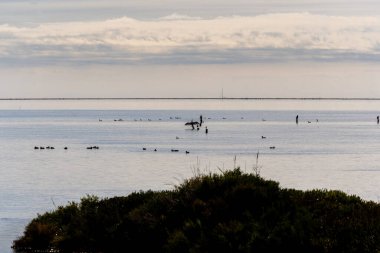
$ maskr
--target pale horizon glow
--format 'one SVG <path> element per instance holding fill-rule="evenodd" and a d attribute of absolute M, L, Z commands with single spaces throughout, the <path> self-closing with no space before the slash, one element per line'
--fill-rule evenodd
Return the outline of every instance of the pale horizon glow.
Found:
<path fill-rule="evenodd" d="M 319 98 L 328 97 L 373 98 L 380 97 L 380 87 L 377 82 L 380 78 L 379 65 L 364 63 L 301 63 L 269 63 L 221 65 L 200 65 L 130 65 L 124 66 L 116 65 L 96 65 L 68 67 L 64 66 L 34 67 L 0 70 L 2 82 L 13 88 L 4 90 L 1 95 L 2 98 L 24 98 L 33 97 L 42 98 L 51 97 L 55 98 L 64 97 L 69 98 L 84 97 L 133 97 L 155 98 L 160 97 L 174 98 L 179 97 L 199 98 L 212 97 L 221 97 L 222 89 L 225 97 L 306 97 Z"/>
<path fill-rule="evenodd" d="M 91 97 L 218 97 L 222 89 L 231 97 L 323 97 L 380 98 L 379 79 L 380 49 L 380 11 L 380 4 L 371 0 L 362 1 L 350 0 L 314 1 L 240 0 L 233 4 L 224 0 L 213 0 L 208 3 L 185 1 L 180 3 L 170 0 L 165 3 L 111 0 L 107 2 L 99 0 L 83 1 L 36 0 L 33 4 L 26 0 L 0 2 L 0 73 L 2 77 L 0 98 Z"/>

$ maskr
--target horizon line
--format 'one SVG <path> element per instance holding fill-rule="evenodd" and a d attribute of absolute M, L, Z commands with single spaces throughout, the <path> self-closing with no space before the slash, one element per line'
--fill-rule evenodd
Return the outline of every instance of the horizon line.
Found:
<path fill-rule="evenodd" d="M 27 100 L 25 101 L 31 100 L 30 101 L 34 100 L 38 101 L 39 100 L 74 100 L 353 100 L 351 101 L 358 100 L 380 100 L 380 98 L 371 98 L 357 97 L 359 98 L 351 97 L 344 98 L 342 97 L 202 97 L 197 98 L 193 97 L 76 97 L 78 98 L 72 97 L 45 97 L 47 98 L 40 97 L 40 98 L 37 97 L 33 98 L 0 98 L 0 101 L 20 101 Z"/>

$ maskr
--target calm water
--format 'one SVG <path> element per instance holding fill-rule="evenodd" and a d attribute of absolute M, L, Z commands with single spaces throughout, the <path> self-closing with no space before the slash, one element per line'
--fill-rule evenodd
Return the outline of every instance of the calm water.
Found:
<path fill-rule="evenodd" d="M 256 163 L 256 153 L 260 152 L 259 161 L 261 176 L 278 181 L 282 187 L 305 189 L 321 188 L 336 189 L 378 202 L 380 198 L 380 125 L 376 125 L 376 117 L 380 112 L 380 101 L 308 101 L 286 100 L 92 100 L 64 101 L 0 101 L 0 253 L 10 253 L 12 240 L 21 235 L 24 227 L 36 214 L 51 210 L 70 201 L 77 201 L 86 194 L 95 194 L 102 197 L 127 194 L 140 189 L 169 189 L 193 175 L 195 171 L 217 171 L 221 169 L 230 169 L 235 165 L 250 172 Z M 199 131 L 193 131 L 183 125 L 187 120 L 198 120 L 201 113 L 206 122 Z M 34 146 L 55 146 L 54 150 L 35 150 Z M 99 146 L 99 150 L 87 150 L 86 146 Z M 295 125 L 295 117 L 298 113 L 300 124 Z M 209 134 L 205 135 L 204 126 L 208 126 Z M 171 149 L 179 149 L 178 153 L 171 152 Z"/>

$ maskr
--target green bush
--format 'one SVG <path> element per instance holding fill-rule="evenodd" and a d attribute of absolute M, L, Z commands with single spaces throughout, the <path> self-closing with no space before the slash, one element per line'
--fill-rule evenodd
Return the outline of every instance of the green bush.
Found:
<path fill-rule="evenodd" d="M 380 252 L 380 205 L 373 202 L 366 202 L 355 196 L 350 196 L 338 191 L 315 190 L 306 192 L 289 189 L 281 189 L 277 182 L 265 180 L 256 175 L 243 173 L 238 169 L 219 174 L 202 175 L 189 179 L 171 191 L 150 191 L 133 193 L 128 196 L 102 199 L 92 196 L 87 196 L 78 203 L 71 203 L 52 212 L 39 215 L 26 228 L 23 236 L 14 241 L 14 248 L 19 251 L 37 250 L 58 250 L 62 252 L 189 252 L 318 252 L 324 253 L 333 252 L 361 252 L 376 253 Z"/>

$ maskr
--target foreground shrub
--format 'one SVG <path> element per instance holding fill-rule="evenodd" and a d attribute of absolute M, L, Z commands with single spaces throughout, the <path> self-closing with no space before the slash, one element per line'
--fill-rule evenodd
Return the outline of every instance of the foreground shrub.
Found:
<path fill-rule="evenodd" d="M 71 203 L 52 212 L 40 215 L 27 226 L 23 236 L 14 242 L 14 248 L 19 251 L 32 250 L 57 250 L 63 252 L 249 252 L 380 252 L 380 205 L 373 202 L 366 202 L 355 196 L 350 196 L 338 191 L 315 190 L 305 192 L 288 189 L 281 189 L 277 182 L 265 180 L 258 176 L 243 173 L 238 169 L 224 173 L 198 176 L 186 181 L 171 191 L 152 191 L 132 193 L 128 196 L 101 199 L 91 196 L 84 197 L 80 203 Z"/>

